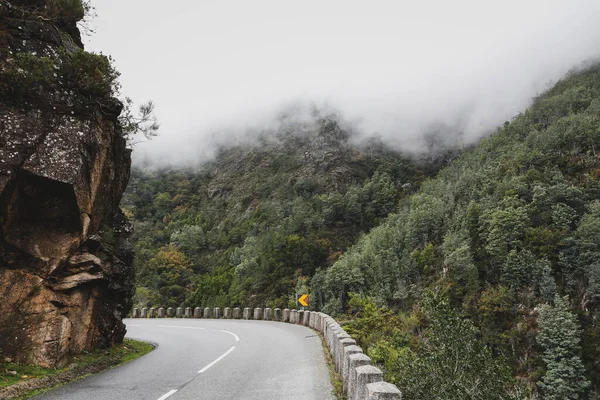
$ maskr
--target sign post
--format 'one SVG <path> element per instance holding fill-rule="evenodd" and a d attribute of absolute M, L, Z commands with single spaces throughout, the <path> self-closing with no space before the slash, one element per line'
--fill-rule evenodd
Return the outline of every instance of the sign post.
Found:
<path fill-rule="evenodd" d="M 297 306 L 302 307 L 303 310 L 305 307 L 309 307 L 309 295 L 307 294 L 296 294 L 296 300 Z"/>

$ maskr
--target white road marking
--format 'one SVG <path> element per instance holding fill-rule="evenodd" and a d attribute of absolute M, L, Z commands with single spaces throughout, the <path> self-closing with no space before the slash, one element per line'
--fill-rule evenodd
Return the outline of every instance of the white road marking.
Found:
<path fill-rule="evenodd" d="M 203 368 L 197 372 L 200 374 L 205 372 L 224 358 L 234 350 L 235 350 L 236 346 L 232 346 L 231 348 L 219 357 Z M 204 330 L 207 328 L 196 327 L 176 326 L 160 325 L 156 327 L 163 328 L 172 328 L 191 329 Z M 232 335 L 235 339 L 238 343 L 240 340 L 239 336 L 232 332 L 224 330 L 219 331 L 225 333 Z M 164 400 L 173 394 L 178 390 L 173 390 L 157 400 Z"/>
<path fill-rule="evenodd" d="M 172 390 L 167 393 L 159 398 L 158 400 L 164 400 L 166 399 L 177 392 L 179 390 L 175 389 L 173 390 Z"/>
<path fill-rule="evenodd" d="M 236 347 L 237 346 L 232 346 L 229 350 L 212 362 L 200 370 L 199 369 L 198 374 L 204 373 L 205 372 L 210 368 L 216 364 L 224 358 L 233 351 Z"/>
<path fill-rule="evenodd" d="M 190 329 L 201 330 L 205 330 L 206 328 L 199 327 L 195 327 L 177 326 L 170 326 L 160 325 L 156 327 L 163 328 L 173 328 Z"/>
<path fill-rule="evenodd" d="M 240 340 L 238 336 L 234 333 L 229 331 L 223 330 L 221 330 L 221 332 L 226 333 L 231 335 L 235 338 L 236 342 L 239 342 Z"/>

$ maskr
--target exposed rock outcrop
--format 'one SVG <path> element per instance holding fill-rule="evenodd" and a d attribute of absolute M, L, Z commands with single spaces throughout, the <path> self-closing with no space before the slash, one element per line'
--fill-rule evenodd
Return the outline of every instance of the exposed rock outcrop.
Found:
<path fill-rule="evenodd" d="M 91 99 L 86 114 L 71 106 L 71 93 L 63 91 L 59 80 L 51 93 L 44 93 L 43 103 L 30 94 L 19 101 L 8 91 L 0 92 L 0 352 L 21 361 L 56 366 L 65 362 L 67 355 L 94 347 L 108 346 L 123 339 L 125 332 L 122 316 L 129 312 L 133 285 L 132 253 L 126 241 L 132 228 L 117 207 L 129 179 L 130 155 L 117 120 L 122 106 L 113 99 Z M 74 21 L 45 18 L 38 13 L 47 3 L 39 0 L 10 2 L 0 0 L 0 72 L 6 72 L 11 61 L 20 54 L 68 57 L 82 45 Z"/>

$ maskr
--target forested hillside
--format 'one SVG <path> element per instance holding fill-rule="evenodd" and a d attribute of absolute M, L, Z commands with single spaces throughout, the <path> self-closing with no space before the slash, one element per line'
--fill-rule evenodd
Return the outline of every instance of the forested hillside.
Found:
<path fill-rule="evenodd" d="M 600 67 L 571 74 L 535 100 L 532 106 L 475 146 L 452 160 L 451 152 L 417 158 L 391 151 L 376 139 L 356 146 L 352 130 L 345 130 L 334 117 L 319 117 L 315 123 L 285 123 L 279 131 L 266 133 L 257 145 L 223 149 L 215 160 L 199 169 L 135 169 L 124 206 L 136 221 L 137 303 L 170 306 L 289 306 L 295 291 L 310 290 L 313 307 L 338 316 L 367 352 L 385 370 L 387 380 L 397 383 L 408 399 L 600 399 L 600 331 L 597 326 L 600 306 L 600 163 L 596 148 L 600 138 Z"/>
<path fill-rule="evenodd" d="M 388 378 L 399 384 L 408 399 L 526 398 L 529 390 L 545 399 L 598 399 L 600 385 L 600 331 L 598 327 L 600 300 L 600 161 L 597 147 L 600 142 L 600 69 L 596 67 L 585 72 L 572 74 L 537 99 L 534 104 L 477 146 L 458 157 L 434 179 L 426 181 L 417 193 L 401 203 L 398 211 L 364 237 L 329 268 L 320 268 L 312 281 L 313 296 L 319 299 L 318 306 L 331 313 L 347 313 L 347 328 L 358 336 L 369 354 L 384 366 Z M 357 293 L 348 307 L 346 293 Z"/>
<path fill-rule="evenodd" d="M 135 238 L 138 305 L 152 304 L 177 307 L 181 305 L 222 307 L 235 305 L 285 307 L 293 300 L 296 288 L 306 287 L 317 268 L 328 268 L 361 235 L 380 223 L 395 209 L 400 198 L 413 192 L 425 177 L 433 175 L 451 153 L 431 153 L 426 162 L 389 150 L 378 139 L 356 144 L 359 136 L 350 129 L 345 129 L 336 116 L 327 115 L 300 121 L 293 118 L 283 118 L 278 130 L 264 132 L 252 143 L 222 149 L 214 161 L 197 168 L 179 169 L 133 169 L 131 181 L 123 206 L 135 220 Z"/>

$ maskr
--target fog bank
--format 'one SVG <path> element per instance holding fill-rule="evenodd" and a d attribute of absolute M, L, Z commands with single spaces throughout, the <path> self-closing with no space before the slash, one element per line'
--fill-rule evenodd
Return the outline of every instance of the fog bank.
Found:
<path fill-rule="evenodd" d="M 99 17 L 91 23 L 97 32 L 87 40 L 87 49 L 113 55 L 122 74 L 123 93 L 137 101 L 154 100 L 162 128 L 158 139 L 135 146 L 135 159 L 164 163 L 187 164 L 204 160 L 212 155 L 216 144 L 229 144 L 248 137 L 247 132 L 273 126 L 275 116 L 294 105 L 303 104 L 337 110 L 365 135 L 378 134 L 387 142 L 401 148 L 417 150 L 422 146 L 421 137 L 433 126 L 448 126 L 461 133 L 465 143 L 474 141 L 528 106 L 533 97 L 546 89 L 574 67 L 598 58 L 600 51 L 600 2 L 596 0 L 420 1 L 379 0 L 369 1 L 337 0 L 292 2 L 277 0 L 259 0 L 251 1 L 181 0 L 170 2 L 155 0 L 94 0 Z"/>

